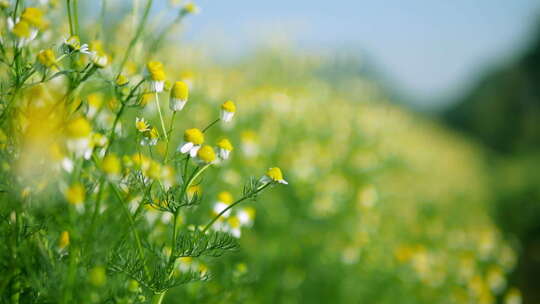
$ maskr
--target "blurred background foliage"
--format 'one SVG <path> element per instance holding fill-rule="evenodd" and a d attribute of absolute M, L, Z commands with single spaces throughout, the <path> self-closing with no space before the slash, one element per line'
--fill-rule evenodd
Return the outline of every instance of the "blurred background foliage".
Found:
<path fill-rule="evenodd" d="M 506 232 L 518 237 L 523 247 L 516 279 L 525 292 L 525 303 L 535 303 L 540 301 L 540 291 L 537 280 L 540 270 L 540 175 L 539 171 L 540 157 L 540 52 L 540 26 L 537 26 L 535 38 L 522 55 L 512 62 L 486 73 L 466 95 L 441 114 L 446 123 L 486 146 L 489 153 L 485 153 L 490 166 L 486 169 L 490 177 L 490 191 L 494 194 L 495 202 L 492 212 L 499 226 Z"/>
<path fill-rule="evenodd" d="M 230 134 L 236 149 L 229 166 L 215 169 L 218 176 L 204 181 L 203 194 L 229 189 L 237 197 L 243 178 L 262 171 L 265 164 L 280 164 L 290 185 L 264 194 L 253 206 L 257 215 L 252 229 L 242 231 L 241 249 L 223 260 L 207 259 L 182 261 L 190 265 L 208 265 L 211 281 L 194 283 L 172 290 L 164 300 L 168 303 L 391 303 L 519 303 L 523 291 L 525 304 L 540 301 L 537 279 L 540 271 L 540 174 L 538 169 L 540 137 L 540 89 L 536 88 L 540 73 L 540 39 L 516 62 L 487 75 L 467 96 L 436 116 L 429 116 L 406 106 L 374 76 L 376 68 L 350 57 L 340 58 L 296 51 L 282 47 L 264 48 L 230 62 L 217 61 L 199 48 L 173 42 L 178 32 L 173 31 L 161 50 L 147 55 L 162 60 L 169 76 L 191 82 L 192 88 L 189 106 L 195 115 L 184 116 L 175 122 L 178 129 L 204 124 L 212 118 L 212 112 L 224 99 L 233 98 L 239 110 Z M 127 224 L 112 207 L 103 213 L 97 225 L 112 229 L 97 229 L 89 246 L 95 255 L 88 258 L 77 274 L 91 281 L 94 274 L 83 271 L 102 264 L 108 248 L 104 244 L 118 240 L 114 232 Z M 100 25 L 108 30 L 100 37 L 113 59 L 123 52 L 129 38 L 126 33 L 133 22 L 126 7 L 119 7 L 118 18 L 108 17 Z M 46 238 L 52 245 L 57 242 L 66 220 L 61 199 L 53 195 L 39 199 L 57 203 L 38 208 L 35 216 L 50 225 Z M 97 302 L 102 293 L 122 295 L 125 278 L 108 277 L 106 286 L 92 286 L 82 281 L 77 283 L 81 294 L 90 294 L 89 302 Z M 215 197 L 205 195 L 202 209 L 183 213 L 184 226 L 198 223 L 210 213 Z M 54 283 L 62 279 L 65 267 L 49 270 L 51 280 L 31 277 L 54 295 Z M 158 220 L 149 234 L 158 239 L 167 233 Z M 89 96 L 103 89 L 98 86 L 90 86 L 80 94 L 84 104 Z M 158 26 L 152 23 L 142 40 L 151 40 Z M 150 105 L 142 113 L 157 122 L 155 109 Z M 27 256 L 29 265 L 39 268 L 45 264 L 37 258 Z M 104 93 L 103 107 L 115 108 Z M 91 40 L 95 34 L 87 34 L 83 41 Z M 119 149 L 134 150 L 129 144 Z M 41 251 L 38 245 L 27 250 Z M 89 30 L 99 32 L 99 28 L 89 26 Z M 218 137 L 212 129 L 208 137 Z M 128 113 L 131 122 L 136 113 Z"/>

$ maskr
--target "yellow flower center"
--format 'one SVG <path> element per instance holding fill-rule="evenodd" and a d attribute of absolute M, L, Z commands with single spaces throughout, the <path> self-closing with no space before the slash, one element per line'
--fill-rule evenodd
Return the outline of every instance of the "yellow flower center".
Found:
<path fill-rule="evenodd" d="M 187 129 L 184 134 L 184 140 L 188 142 L 190 142 L 196 145 L 199 145 L 203 143 L 204 141 L 204 135 L 199 129 L 195 128 L 190 128 L 192 129 Z"/>
<path fill-rule="evenodd" d="M 43 13 L 39 8 L 31 7 L 29 7 L 25 9 L 21 15 L 21 19 L 27 22 L 31 25 L 37 28 L 41 28 L 45 27 L 45 23 L 42 19 Z"/>
<path fill-rule="evenodd" d="M 207 163 L 209 163 L 213 162 L 216 158 L 215 152 L 211 146 L 205 145 L 207 146 L 204 146 L 199 149 L 197 154 L 198 158 Z"/>
<path fill-rule="evenodd" d="M 56 63 L 56 59 L 54 53 L 52 49 L 47 49 L 39 52 L 37 57 L 39 62 L 43 65 L 47 67 L 51 67 L 52 66 Z"/>
<path fill-rule="evenodd" d="M 171 94 L 173 98 L 176 98 L 184 101 L 188 99 L 189 92 L 188 87 L 183 81 L 176 81 L 171 91 Z"/>
<path fill-rule="evenodd" d="M 136 121 L 136 127 L 139 132 L 144 132 L 148 130 L 149 129 L 149 125 L 143 120 L 141 119 Z"/>
<path fill-rule="evenodd" d="M 128 81 L 129 81 L 127 77 L 122 74 L 118 75 L 118 76 L 116 80 L 116 84 L 119 86 L 122 86 L 128 83 Z"/>
<path fill-rule="evenodd" d="M 68 137 L 75 138 L 80 138 L 89 136 L 91 131 L 91 127 L 89 122 L 84 118 L 80 117 L 75 119 L 70 122 L 69 123 L 67 127 L 67 133 Z"/>
<path fill-rule="evenodd" d="M 20 21 L 15 25 L 13 29 L 13 33 L 20 38 L 26 38 L 30 37 L 31 32 L 30 27 L 30 25 L 25 21 Z"/>
<path fill-rule="evenodd" d="M 280 168 L 276 167 L 274 167 L 267 170 L 266 175 L 274 181 L 279 181 L 283 180 L 282 172 L 281 172 Z"/>
<path fill-rule="evenodd" d="M 221 108 L 225 111 L 234 113 L 236 111 L 236 107 L 233 101 L 231 101 L 229 100 L 222 104 Z"/>
<path fill-rule="evenodd" d="M 58 241 L 58 247 L 61 249 L 63 249 L 68 246 L 70 242 L 70 238 L 69 233 L 68 231 L 63 231 L 60 236 L 59 240 Z"/>
<path fill-rule="evenodd" d="M 85 196 L 85 192 L 84 188 L 81 184 L 77 183 L 68 188 L 65 194 L 66 200 L 70 203 L 74 205 L 79 204 L 84 202 Z"/>
<path fill-rule="evenodd" d="M 120 162 L 117 156 L 113 154 L 108 154 L 103 160 L 102 164 L 102 168 L 104 172 L 108 174 L 115 175 L 119 174 L 121 169 Z"/>
<path fill-rule="evenodd" d="M 233 198 L 230 192 L 225 191 L 218 193 L 218 201 L 222 202 L 229 205 L 230 204 L 233 202 Z"/>
<path fill-rule="evenodd" d="M 151 61 L 147 63 L 147 68 L 149 72 L 151 72 L 161 70 L 163 69 L 163 66 L 161 62 L 157 61 Z"/>
<path fill-rule="evenodd" d="M 70 47 L 75 50 L 78 50 L 80 47 L 80 40 L 78 36 L 74 35 L 67 39 L 66 44 Z"/>
<path fill-rule="evenodd" d="M 234 216 L 228 219 L 228 224 L 233 228 L 239 228 L 240 226 L 240 222 L 238 218 Z"/>
<path fill-rule="evenodd" d="M 151 71 L 150 73 L 151 75 L 151 79 L 155 81 L 165 81 L 166 77 L 166 75 L 164 71 L 162 70 L 155 70 L 157 71 Z"/>
<path fill-rule="evenodd" d="M 233 149 L 233 147 L 230 141 L 229 140 L 224 138 L 225 139 L 221 139 L 217 144 L 218 147 L 225 150 L 230 151 L 234 150 Z"/>

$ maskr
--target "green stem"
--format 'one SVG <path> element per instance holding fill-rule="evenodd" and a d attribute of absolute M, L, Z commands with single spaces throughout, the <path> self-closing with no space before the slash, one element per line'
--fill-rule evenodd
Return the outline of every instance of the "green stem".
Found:
<path fill-rule="evenodd" d="M 164 291 L 164 292 L 156 294 L 155 293 L 152 299 L 151 303 L 154 304 L 161 304 L 163 300 L 166 293 L 166 291 Z"/>
<path fill-rule="evenodd" d="M 70 36 L 73 36 L 74 34 L 74 29 L 72 17 L 71 6 L 71 0 L 66 0 L 67 4 L 67 11 L 69 24 L 70 32 Z"/>
<path fill-rule="evenodd" d="M 218 118 L 215 120 L 203 129 L 202 132 L 203 133 L 205 132 L 218 122 L 220 121 L 220 118 Z"/>
<path fill-rule="evenodd" d="M 74 26 L 74 30 L 76 35 L 79 35 L 80 31 L 79 25 L 78 10 L 78 0 L 73 0 L 73 10 Z"/>
<path fill-rule="evenodd" d="M 168 132 L 168 139 L 166 143 L 165 161 L 163 162 L 166 164 L 168 160 L 169 151 L 170 135 L 171 134 L 173 130 L 175 117 L 177 112 L 175 110 L 172 115 Z"/>
<path fill-rule="evenodd" d="M 165 139 L 168 143 L 168 139 L 167 132 L 165 126 L 164 120 L 162 115 L 161 108 L 159 103 L 159 99 L 158 94 L 159 93 L 155 92 L 155 99 L 156 105 L 158 112 L 160 120 L 163 133 L 165 137 Z"/>
<path fill-rule="evenodd" d="M 110 182 L 111 189 L 112 189 L 122 207 L 123 210 L 130 223 L 130 227 L 134 236 L 139 253 L 143 261 L 143 264 L 145 272 L 148 278 L 149 276 L 150 278 L 150 273 L 146 263 L 146 260 L 144 252 L 140 238 L 138 233 L 136 229 L 134 220 L 126 206 L 121 194 L 114 184 Z"/>
<path fill-rule="evenodd" d="M 117 77 L 121 73 L 125 64 L 131 53 L 133 48 L 139 39 L 143 31 L 147 21 L 151 6 L 152 6 L 153 0 L 148 0 L 145 8 L 144 13 L 137 29 L 137 31 L 135 35 L 131 41 L 130 42 L 119 67 L 118 66 Z"/>

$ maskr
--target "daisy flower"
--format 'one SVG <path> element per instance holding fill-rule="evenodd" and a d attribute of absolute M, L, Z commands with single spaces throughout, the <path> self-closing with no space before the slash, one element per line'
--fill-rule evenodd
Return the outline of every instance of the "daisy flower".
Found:
<path fill-rule="evenodd" d="M 231 143 L 228 139 L 224 138 L 217 142 L 218 150 L 218 154 L 221 159 L 226 160 L 229 158 L 230 154 L 230 153 L 233 149 L 233 147 Z"/>
<path fill-rule="evenodd" d="M 196 157 L 197 153 L 204 141 L 204 135 L 199 129 L 195 128 L 191 128 L 186 130 L 184 134 L 184 141 L 186 142 L 179 147 L 178 151 L 184 154 L 189 152 L 191 157 Z"/>
<path fill-rule="evenodd" d="M 69 150 L 73 152 L 78 156 L 87 155 L 91 152 L 92 148 L 91 141 L 91 133 L 92 129 L 90 124 L 84 117 L 80 117 L 74 119 L 67 124 L 66 131 L 67 139 L 66 143 Z"/>
<path fill-rule="evenodd" d="M 150 84 L 151 87 L 153 92 L 158 92 L 158 93 L 163 91 L 165 85 L 166 75 L 163 69 L 163 66 L 161 62 L 155 61 L 150 61 L 147 65 L 147 69 L 150 76 L 151 81 Z"/>
<path fill-rule="evenodd" d="M 262 183 L 277 182 L 283 184 L 288 184 L 288 182 L 284 179 L 280 168 L 276 167 L 273 167 L 268 169 L 266 173 L 260 180 Z"/>
<path fill-rule="evenodd" d="M 136 128 L 139 132 L 143 133 L 150 130 L 150 127 L 146 120 L 143 118 L 137 117 L 136 120 L 135 124 Z"/>
<path fill-rule="evenodd" d="M 213 210 L 212 210 L 215 217 L 225 210 L 233 201 L 233 198 L 231 194 L 227 191 L 223 191 L 218 194 L 218 200 L 214 205 Z M 229 216 L 231 212 L 230 209 L 221 215 L 225 218 Z"/>
<path fill-rule="evenodd" d="M 236 111 L 236 107 L 233 101 L 228 100 L 221 105 L 221 120 L 223 120 L 225 122 L 230 122 L 232 119 Z"/>
<path fill-rule="evenodd" d="M 197 156 L 198 160 L 202 162 L 203 163 L 209 164 L 214 162 L 216 158 L 216 155 L 213 148 L 209 145 L 205 145 L 198 149 Z"/>
<path fill-rule="evenodd" d="M 185 105 L 186 104 L 188 99 L 189 91 L 187 84 L 181 81 L 177 81 L 173 86 L 171 92 L 169 106 L 172 111 L 178 111 L 182 110 Z"/>
<path fill-rule="evenodd" d="M 81 45 L 79 37 L 75 35 L 72 36 L 64 40 L 64 44 L 69 52 L 78 52 L 90 55 L 88 44 L 83 44 Z"/>
<path fill-rule="evenodd" d="M 159 136 L 159 134 L 158 130 L 154 127 L 151 128 L 151 129 L 144 132 L 143 133 L 143 137 L 141 141 L 141 145 L 146 146 L 153 146 L 157 144 Z"/>

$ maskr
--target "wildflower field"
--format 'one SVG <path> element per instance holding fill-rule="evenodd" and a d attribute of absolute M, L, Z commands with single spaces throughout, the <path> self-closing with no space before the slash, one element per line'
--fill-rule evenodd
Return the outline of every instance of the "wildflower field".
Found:
<path fill-rule="evenodd" d="M 196 18 L 199 8 L 193 3 L 167 4 L 167 9 L 176 12 L 172 18 L 161 18 L 153 11 L 160 0 L 127 1 L 118 11 L 107 7 L 107 1 L 2 0 L 0 6 L 0 303 L 521 303 L 520 291 L 507 280 L 517 262 L 517 247 L 500 232 L 488 215 L 492 197 L 488 190 L 482 150 L 434 122 L 394 105 L 372 79 L 333 70 L 334 63 L 323 56 L 300 54 L 278 48 L 259 51 L 231 64 L 221 64 L 196 48 L 176 40 L 174 34 L 186 19 Z"/>

